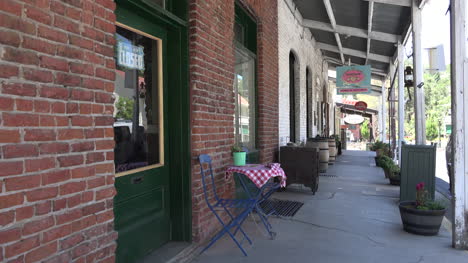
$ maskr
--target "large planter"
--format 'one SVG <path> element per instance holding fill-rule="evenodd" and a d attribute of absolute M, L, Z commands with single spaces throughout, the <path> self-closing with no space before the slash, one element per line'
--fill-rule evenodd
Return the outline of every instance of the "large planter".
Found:
<path fill-rule="evenodd" d="M 389 174 L 390 172 L 386 169 L 384 169 L 384 172 L 385 178 L 389 178 Z"/>
<path fill-rule="evenodd" d="M 446 209 L 440 210 L 419 210 L 414 208 L 415 202 L 411 201 L 405 201 L 399 203 L 399 208 L 404 230 L 410 233 L 429 236 L 438 234 Z"/>
<path fill-rule="evenodd" d="M 399 173 L 395 173 L 393 174 L 389 173 L 389 178 L 388 178 L 390 182 L 391 185 L 395 185 L 399 186 L 401 181 L 401 177 Z"/>
<path fill-rule="evenodd" d="M 380 167 L 378 162 L 379 158 L 380 157 L 374 157 L 375 163 L 377 167 Z"/>
<path fill-rule="evenodd" d="M 399 186 L 401 181 L 399 178 L 395 178 L 389 177 L 390 184 L 392 185 Z"/>

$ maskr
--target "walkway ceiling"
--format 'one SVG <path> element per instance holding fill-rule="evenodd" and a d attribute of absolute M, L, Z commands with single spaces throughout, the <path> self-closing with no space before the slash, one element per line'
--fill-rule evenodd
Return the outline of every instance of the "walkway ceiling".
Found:
<path fill-rule="evenodd" d="M 356 109 L 355 106 L 351 105 L 344 104 L 340 103 L 336 103 L 336 106 L 341 109 L 341 112 L 344 113 L 356 115 L 360 115 L 364 117 L 371 118 L 373 114 L 374 115 L 378 115 L 378 111 L 373 109 L 366 109 L 365 111 L 359 110 Z"/>
<path fill-rule="evenodd" d="M 390 64 L 393 64 L 396 57 L 397 45 L 399 41 L 403 42 L 409 31 L 411 20 L 411 0 L 294 0 L 289 7 L 294 11 L 298 10 L 302 17 L 302 25 L 310 30 L 323 54 L 331 67 L 335 66 L 347 65 L 349 60 L 355 65 L 371 65 L 373 77 L 377 79 L 382 79 L 389 75 Z M 291 0 L 284 0 L 289 4 Z"/>

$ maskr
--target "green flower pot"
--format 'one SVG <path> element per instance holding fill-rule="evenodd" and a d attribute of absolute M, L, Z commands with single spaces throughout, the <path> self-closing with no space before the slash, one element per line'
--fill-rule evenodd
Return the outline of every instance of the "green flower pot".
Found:
<path fill-rule="evenodd" d="M 235 152 L 233 153 L 234 165 L 237 166 L 244 166 L 246 163 L 246 152 Z"/>

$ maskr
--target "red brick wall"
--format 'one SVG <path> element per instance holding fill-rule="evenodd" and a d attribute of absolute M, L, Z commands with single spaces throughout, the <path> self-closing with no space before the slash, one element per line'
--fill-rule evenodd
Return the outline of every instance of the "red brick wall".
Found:
<path fill-rule="evenodd" d="M 113 229 L 114 168 L 113 163 L 113 109 L 114 69 L 113 50 L 115 25 L 114 4 L 113 0 L 1 0 L 0 5 L 0 199 L 0 261 L 31 262 L 43 261 L 52 262 L 113 262 L 116 234 Z"/>
<path fill-rule="evenodd" d="M 234 11 L 234 0 L 191 0 L 189 8 L 190 49 L 190 72 L 192 140 L 192 156 L 206 153 L 212 155 L 218 187 L 218 196 L 231 196 L 234 190 L 232 181 L 228 182 L 224 180 L 223 172 L 226 166 L 232 163 L 232 159 L 230 149 L 234 142 L 234 95 L 233 90 L 234 68 L 234 47 L 233 43 Z M 277 21 L 277 1 L 246 0 L 241 3 L 257 20 L 258 32 L 257 45 L 258 115 L 258 146 L 262 163 L 272 161 L 278 146 L 278 44 Z M 201 184 L 200 168 L 194 160 L 192 168 L 193 236 L 195 242 L 206 240 L 220 226 L 206 205 Z"/>

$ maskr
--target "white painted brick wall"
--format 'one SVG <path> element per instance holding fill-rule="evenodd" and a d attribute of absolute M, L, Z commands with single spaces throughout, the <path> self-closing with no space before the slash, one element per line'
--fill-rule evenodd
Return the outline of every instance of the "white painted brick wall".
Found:
<path fill-rule="evenodd" d="M 328 69 L 327 63 L 323 63 L 323 70 L 322 67 L 322 58 L 321 51 L 316 48 L 315 40 L 308 29 L 302 27 L 286 3 L 288 1 L 289 6 L 293 6 L 292 1 L 293 0 L 278 0 L 278 23 L 279 27 L 278 31 L 279 37 L 279 135 L 280 145 L 285 145 L 290 139 L 289 129 L 289 56 L 291 50 L 296 54 L 296 58 L 299 63 L 299 87 L 300 91 L 296 94 L 296 108 L 300 114 L 296 114 L 297 123 L 296 128 L 298 134 L 297 139 L 301 141 L 305 141 L 307 136 L 306 125 L 306 67 L 309 67 L 312 75 L 312 85 L 313 89 L 312 100 L 312 106 L 313 112 L 315 112 L 317 99 L 321 101 L 323 96 L 321 86 L 325 85 L 324 78 Z M 311 116 L 312 136 L 317 135 L 317 128 L 313 122 L 313 114 Z M 318 86 L 316 80 L 319 76 L 320 83 Z M 296 10 L 296 16 L 300 17 L 300 14 Z"/>

